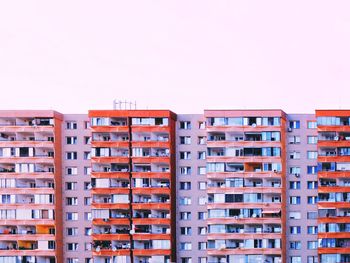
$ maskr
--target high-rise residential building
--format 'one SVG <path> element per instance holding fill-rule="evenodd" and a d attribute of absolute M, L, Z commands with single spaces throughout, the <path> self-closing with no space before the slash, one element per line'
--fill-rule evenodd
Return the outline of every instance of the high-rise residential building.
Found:
<path fill-rule="evenodd" d="M 318 232 L 319 244 L 318 251 L 320 262 L 350 262 L 350 164 L 350 110 L 317 110 L 316 113 L 318 128 L 319 141 L 318 146 L 319 151 L 318 160 L 318 171 L 319 187 L 318 191 L 319 195 L 318 206 L 319 217 L 318 219 L 319 227 Z"/>
<path fill-rule="evenodd" d="M 63 114 L 53 111 L 0 111 L 0 263 L 244 263 L 350 263 L 350 110 L 317 110 L 315 114 L 288 114 L 280 110 L 206 110 L 201 114 L 176 114 L 168 110 L 92 110 L 87 114 Z"/>
<path fill-rule="evenodd" d="M 61 189 L 62 181 L 61 168 L 62 164 L 61 155 L 61 131 L 63 115 L 53 111 L 0 111 L 0 178 L 1 182 L 0 189 L 0 262 L 10 263 L 15 262 L 27 262 L 50 263 L 63 261 L 62 202 L 62 193 Z"/>
<path fill-rule="evenodd" d="M 92 222 L 93 252 L 94 262 L 101 263 L 110 262 L 176 262 L 176 238 L 175 229 L 176 213 L 175 182 L 176 178 L 175 167 L 175 133 L 176 115 L 169 111 L 149 111 L 129 110 L 127 111 L 90 111 L 92 137 L 91 160 L 92 169 L 91 173 L 92 191 Z"/>

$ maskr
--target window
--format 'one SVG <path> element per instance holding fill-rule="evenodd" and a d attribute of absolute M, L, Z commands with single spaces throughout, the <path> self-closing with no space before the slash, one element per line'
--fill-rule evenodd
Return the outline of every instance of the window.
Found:
<path fill-rule="evenodd" d="M 66 215 L 66 220 L 69 221 L 74 221 L 78 220 L 78 213 L 76 212 L 67 212 Z"/>
<path fill-rule="evenodd" d="M 84 246 L 85 251 L 91 251 L 92 249 L 92 244 L 90 242 L 86 242 L 85 241 Z"/>
<path fill-rule="evenodd" d="M 90 212 L 85 212 L 84 215 L 84 219 L 87 221 L 91 221 L 92 219 L 92 213 Z"/>
<path fill-rule="evenodd" d="M 191 190 L 191 182 L 180 182 L 180 190 Z"/>
<path fill-rule="evenodd" d="M 84 230 L 85 237 L 86 236 L 91 236 L 92 232 L 92 231 L 91 227 L 86 227 Z"/>
<path fill-rule="evenodd" d="M 289 173 L 295 175 L 300 175 L 301 171 L 301 168 L 299 167 L 290 167 L 289 169 Z"/>
<path fill-rule="evenodd" d="M 308 256 L 307 259 L 307 263 L 318 263 L 318 256 Z"/>
<path fill-rule="evenodd" d="M 77 137 L 75 136 L 68 136 L 70 137 L 66 137 L 66 144 L 77 144 Z"/>
<path fill-rule="evenodd" d="M 66 124 L 66 129 L 72 130 L 73 129 L 77 129 L 77 122 L 75 121 L 67 121 Z"/>
<path fill-rule="evenodd" d="M 185 160 L 190 160 L 191 158 L 191 152 L 180 152 L 180 159 Z"/>
<path fill-rule="evenodd" d="M 198 212 L 198 220 L 206 220 L 207 218 L 207 212 Z"/>
<path fill-rule="evenodd" d="M 302 263 L 301 258 L 301 256 L 294 256 L 290 257 L 290 263 Z"/>
<path fill-rule="evenodd" d="M 300 136 L 290 136 L 288 140 L 289 142 L 289 144 L 300 144 Z"/>
<path fill-rule="evenodd" d="M 180 220 L 191 220 L 191 212 L 180 212 Z"/>
<path fill-rule="evenodd" d="M 185 235 L 189 236 L 192 235 L 192 228 L 190 227 L 180 227 L 180 233 L 181 235 Z"/>
<path fill-rule="evenodd" d="M 207 197 L 205 196 L 203 197 L 199 197 L 198 200 L 198 204 L 201 205 L 206 205 L 207 203 Z"/>
<path fill-rule="evenodd" d="M 77 152 L 66 152 L 66 160 L 77 160 Z"/>
<path fill-rule="evenodd" d="M 79 263 L 79 259 L 77 258 L 67 258 L 67 263 Z"/>
<path fill-rule="evenodd" d="M 292 159 L 300 159 L 300 152 L 299 152 L 293 151 L 295 152 L 292 152 L 289 154 L 289 158 Z"/>
<path fill-rule="evenodd" d="M 198 242 L 198 250 L 206 250 L 207 248 L 207 243 L 205 242 Z"/>
<path fill-rule="evenodd" d="M 292 219 L 301 219 L 301 212 L 295 211 L 291 212 L 289 212 L 289 218 Z"/>
<path fill-rule="evenodd" d="M 310 159 L 317 159 L 317 151 L 307 151 L 307 158 Z"/>
<path fill-rule="evenodd" d="M 180 144 L 184 144 L 187 145 L 191 144 L 191 136 L 180 136 Z"/>
<path fill-rule="evenodd" d="M 69 190 L 76 190 L 77 188 L 77 182 L 66 182 L 66 188 L 64 189 Z"/>
<path fill-rule="evenodd" d="M 88 182 L 84 182 L 84 190 L 90 190 L 91 188 L 91 182 L 90 181 Z"/>
<path fill-rule="evenodd" d="M 198 144 L 201 145 L 205 145 L 206 143 L 206 137 L 202 136 L 198 136 Z"/>
<path fill-rule="evenodd" d="M 198 159 L 201 160 L 205 160 L 206 158 L 206 152 L 205 151 L 202 151 L 198 152 Z"/>
<path fill-rule="evenodd" d="M 291 196 L 290 199 L 290 204 L 296 205 L 300 204 L 300 199 L 301 201 L 300 196 Z"/>
<path fill-rule="evenodd" d="M 198 124 L 199 129 L 205 129 L 206 128 L 206 124 L 204 121 L 198 123 L 199 125 Z"/>
<path fill-rule="evenodd" d="M 317 196 L 308 196 L 307 199 L 307 203 L 310 204 L 316 204 L 317 202 Z"/>
<path fill-rule="evenodd" d="M 84 139 L 84 144 L 88 145 L 91 144 L 91 137 L 89 136 L 85 136 Z"/>
<path fill-rule="evenodd" d="M 90 127 L 90 122 L 88 121 L 84 121 L 84 127 L 85 129 L 89 129 Z"/>
<path fill-rule="evenodd" d="M 180 174 L 183 175 L 190 175 L 191 173 L 191 167 L 180 167 Z"/>
<path fill-rule="evenodd" d="M 198 167 L 198 175 L 205 175 L 206 173 L 206 167 Z"/>
<path fill-rule="evenodd" d="M 317 249 L 318 245 L 317 246 L 317 241 L 308 241 L 307 243 L 307 247 L 309 250 L 313 249 Z"/>
<path fill-rule="evenodd" d="M 310 129 L 316 129 L 317 127 L 317 122 L 315 121 L 308 121 L 307 124 L 307 128 Z"/>
<path fill-rule="evenodd" d="M 307 219 L 317 219 L 318 215 L 318 213 L 316 212 L 307 212 Z"/>
<path fill-rule="evenodd" d="M 290 121 L 289 124 L 289 128 L 295 129 L 299 129 L 300 127 L 300 121 L 298 120 L 293 120 L 295 121 Z"/>
<path fill-rule="evenodd" d="M 300 189 L 300 185 L 301 185 L 300 181 L 290 181 L 290 189 L 296 190 L 294 189 Z"/>
<path fill-rule="evenodd" d="M 207 183 L 205 182 L 198 182 L 198 189 L 201 190 L 206 190 L 207 186 Z"/>
<path fill-rule="evenodd" d="M 307 229 L 308 234 L 314 234 L 314 235 L 318 233 L 318 227 L 316 226 L 308 226 Z"/>
<path fill-rule="evenodd" d="M 84 152 L 84 160 L 90 160 L 91 158 L 91 153 L 89 150 L 88 152 Z"/>
<path fill-rule="evenodd" d="M 205 227 L 198 227 L 198 235 L 206 235 L 207 231 L 207 228 Z"/>
<path fill-rule="evenodd" d="M 65 172 L 66 170 L 66 175 L 77 175 L 78 173 L 77 167 L 66 167 Z"/>
<path fill-rule="evenodd" d="M 91 167 L 84 167 L 84 175 L 90 175 L 91 173 Z"/>
<path fill-rule="evenodd" d="M 192 250 L 192 243 L 190 242 L 181 242 L 180 245 L 180 250 Z M 187 261 L 183 261 L 181 262 L 185 262 Z M 182 260 L 184 259 L 183 257 Z M 186 259 L 188 259 L 187 257 Z"/>
<path fill-rule="evenodd" d="M 70 227 L 72 228 L 66 228 L 66 232 L 68 236 L 77 236 L 78 234 L 78 228 L 74 227 Z"/>
<path fill-rule="evenodd" d="M 66 200 L 66 205 L 71 206 L 79 205 L 78 204 L 78 198 L 76 197 L 67 197 Z"/>
<path fill-rule="evenodd" d="M 301 227 L 299 226 L 291 226 L 290 229 L 290 234 L 301 234 Z"/>
<path fill-rule="evenodd" d="M 310 144 L 317 144 L 318 139 L 317 136 L 308 136 L 307 139 L 307 143 Z"/>
<path fill-rule="evenodd" d="M 67 243 L 67 250 L 70 251 L 77 251 L 78 249 L 78 243 Z"/>
<path fill-rule="evenodd" d="M 180 205 L 191 205 L 191 198 L 189 197 L 180 197 Z"/>
<path fill-rule="evenodd" d="M 199 257 L 198 259 L 198 263 L 208 263 L 207 260 L 207 258 L 205 257 Z"/>
<path fill-rule="evenodd" d="M 317 174 L 317 166 L 307 166 L 307 174 Z"/>
<path fill-rule="evenodd" d="M 84 197 L 84 205 L 86 206 L 90 206 L 91 204 L 91 197 Z"/>
<path fill-rule="evenodd" d="M 317 189 L 318 187 L 318 182 L 316 181 L 308 181 L 307 184 L 307 188 L 310 189 Z"/>
<path fill-rule="evenodd" d="M 191 128 L 191 122 L 189 121 L 180 121 L 180 129 L 190 130 Z"/>
<path fill-rule="evenodd" d="M 301 241 L 293 241 L 291 242 L 290 243 L 290 249 L 293 250 L 300 250 L 301 248 Z"/>

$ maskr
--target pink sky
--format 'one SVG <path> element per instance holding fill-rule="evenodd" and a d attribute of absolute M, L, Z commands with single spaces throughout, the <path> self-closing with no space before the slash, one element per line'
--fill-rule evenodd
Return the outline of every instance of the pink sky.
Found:
<path fill-rule="evenodd" d="M 55 109 L 64 113 L 85 113 L 88 109 L 111 108 L 113 98 L 135 100 L 142 108 L 169 108 L 179 113 L 199 113 L 206 108 L 281 108 L 288 112 L 312 112 L 316 108 L 350 108 L 350 1 L 276 1 L 202 1 L 83 1 L 1 1 L 0 6 L 0 86 L 2 98 L 0 109 Z"/>

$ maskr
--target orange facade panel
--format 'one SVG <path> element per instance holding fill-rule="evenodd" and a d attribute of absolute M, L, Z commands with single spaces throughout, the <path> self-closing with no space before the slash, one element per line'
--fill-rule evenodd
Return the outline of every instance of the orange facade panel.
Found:
<path fill-rule="evenodd" d="M 129 129 L 128 126 L 91 126 L 91 130 L 94 134 L 94 132 L 99 133 L 109 133 L 113 132 L 120 133 L 128 133 Z"/>
<path fill-rule="evenodd" d="M 171 221 L 170 218 L 133 218 L 133 224 L 136 225 L 170 225 Z"/>
<path fill-rule="evenodd" d="M 129 179 L 129 173 L 127 172 L 91 172 L 91 177 L 94 178 L 107 178 L 124 179 Z"/>
<path fill-rule="evenodd" d="M 166 179 L 170 180 L 171 178 L 171 174 L 167 172 L 132 172 L 132 178 L 143 178 L 160 179 Z"/>
<path fill-rule="evenodd" d="M 97 195 L 101 194 L 102 195 L 121 194 L 129 194 L 130 189 L 128 188 L 92 188 L 91 190 L 91 194 L 95 194 Z"/>
<path fill-rule="evenodd" d="M 46 257 L 55 257 L 56 253 L 56 251 L 54 250 L 38 250 L 40 249 L 29 250 L 25 249 L 27 250 L 0 250 L 0 256 L 32 256 L 41 257 L 39 256 Z"/>
<path fill-rule="evenodd" d="M 95 225 L 125 225 L 129 226 L 130 224 L 130 219 L 128 218 L 111 218 L 105 219 L 99 218 L 95 218 L 92 220 L 92 224 Z"/>
<path fill-rule="evenodd" d="M 136 240 L 170 240 L 170 234 L 156 234 L 140 233 L 137 233 L 133 234 L 133 239 Z"/>
<path fill-rule="evenodd" d="M 95 240 L 102 240 L 109 241 L 113 240 L 118 241 L 130 241 L 130 235 L 128 234 L 92 234 L 92 239 Z"/>
<path fill-rule="evenodd" d="M 120 148 L 128 148 L 129 146 L 129 142 L 127 141 L 92 141 L 91 143 L 91 147 L 103 147 Z"/>
<path fill-rule="evenodd" d="M 0 237 L 0 241 L 41 241 L 55 240 L 55 236 L 50 234 L 1 234 Z"/>
<path fill-rule="evenodd" d="M 97 163 L 106 163 L 104 164 L 113 163 L 121 163 L 128 164 L 129 162 L 129 157 L 115 156 L 111 157 L 93 157 L 91 158 L 91 162 L 92 164 Z"/>
<path fill-rule="evenodd" d="M 118 256 L 130 256 L 130 249 L 119 249 L 115 250 L 109 249 L 100 249 L 99 251 L 95 250 L 94 249 L 92 255 L 95 257 L 101 256 L 105 257 Z"/>
<path fill-rule="evenodd" d="M 168 164 L 170 161 L 170 157 L 132 157 L 132 162 L 135 163 L 141 164 L 142 163 L 147 163 L 145 164 L 154 163 L 163 163 Z"/>
<path fill-rule="evenodd" d="M 164 187 L 160 187 L 154 188 L 151 187 L 147 188 L 132 188 L 132 193 L 135 194 L 161 194 L 170 195 L 170 188 Z"/>
<path fill-rule="evenodd" d="M 133 203 L 132 206 L 133 209 L 138 210 L 170 210 L 171 206 L 170 203 Z"/>
<path fill-rule="evenodd" d="M 130 207 L 128 203 L 97 203 L 93 202 L 92 204 L 92 208 L 95 209 L 114 209 L 129 210 Z"/>

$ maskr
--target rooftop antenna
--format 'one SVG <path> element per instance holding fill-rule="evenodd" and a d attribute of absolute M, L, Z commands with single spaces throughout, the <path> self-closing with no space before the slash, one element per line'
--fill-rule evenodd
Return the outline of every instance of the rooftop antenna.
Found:
<path fill-rule="evenodd" d="M 113 99 L 113 109 L 116 110 L 136 110 L 137 106 L 136 101 L 133 101 L 135 102 L 125 100 L 125 101 L 115 99 L 114 101 Z"/>

